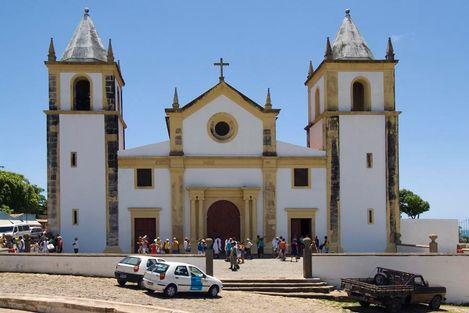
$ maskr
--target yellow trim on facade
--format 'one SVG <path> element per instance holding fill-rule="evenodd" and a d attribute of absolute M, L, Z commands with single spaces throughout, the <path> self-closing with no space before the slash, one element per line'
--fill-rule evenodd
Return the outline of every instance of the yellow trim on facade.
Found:
<path fill-rule="evenodd" d="M 238 125 L 236 120 L 231 114 L 224 112 L 220 112 L 211 116 L 207 124 L 207 132 L 210 138 L 215 141 L 219 143 L 225 143 L 229 142 L 235 138 L 237 134 L 238 130 Z M 229 133 L 224 136 L 219 136 L 216 132 L 215 128 L 218 122 L 224 122 L 228 124 L 230 128 Z"/>
<path fill-rule="evenodd" d="M 310 218 L 311 220 L 311 232 L 310 237 L 313 241 L 316 235 L 316 214 L 318 210 L 317 208 L 285 208 L 285 210 L 287 214 L 287 225 L 288 231 L 287 235 L 290 242 L 291 242 L 293 238 L 290 238 L 291 232 L 291 220 L 294 218 Z"/>
<path fill-rule="evenodd" d="M 134 169 L 134 189 L 154 189 L 155 187 L 155 172 L 154 168 L 146 167 L 138 167 Z M 137 173 L 139 169 L 147 169 L 151 170 L 151 186 L 138 186 L 138 183 L 137 185 L 138 180 Z"/>
<path fill-rule="evenodd" d="M 159 225 L 160 219 L 159 215 L 160 215 L 161 208 L 151 207 L 131 207 L 133 208 L 128 208 L 129 214 L 130 212 L 131 228 L 130 251 L 134 251 L 135 237 L 135 218 L 155 218 L 156 225 L 155 226 L 156 231 L 155 238 L 159 236 Z"/>
<path fill-rule="evenodd" d="M 46 65 L 50 73 L 51 72 L 57 73 L 76 72 L 85 72 L 106 73 L 110 73 L 115 76 L 118 81 L 120 86 L 124 86 L 125 83 L 116 63 L 83 63 L 75 62 L 71 63 L 55 62 L 46 62 Z"/>
<path fill-rule="evenodd" d="M 211 157 L 203 156 L 183 156 L 178 158 L 180 163 L 178 166 L 184 168 L 261 168 L 265 167 L 280 168 L 292 168 L 296 167 L 317 168 L 326 168 L 326 157 L 315 156 L 307 157 L 254 157 L 215 156 Z M 153 157 L 137 157 L 119 156 L 118 159 L 119 168 L 136 168 L 140 167 L 167 168 L 171 167 L 170 160 L 174 157 L 169 156 Z"/>
<path fill-rule="evenodd" d="M 311 175 L 312 173 L 311 168 L 299 167 L 299 166 L 291 169 L 291 188 L 294 189 L 311 189 L 312 185 L 311 184 Z M 295 186 L 295 180 L 294 173 L 295 169 L 307 169 L 308 173 L 308 182 L 307 186 Z"/>
<path fill-rule="evenodd" d="M 93 111 L 94 107 L 94 86 L 92 78 L 86 73 L 82 72 L 78 72 L 72 77 L 71 77 L 69 82 L 70 104 L 71 111 Z M 90 110 L 76 110 L 75 105 L 74 96 L 75 98 L 75 90 L 74 86 L 77 81 L 81 79 L 82 78 L 84 78 L 89 82 L 90 86 Z"/>
<path fill-rule="evenodd" d="M 73 115 L 91 115 L 95 114 L 108 115 L 114 115 L 118 116 L 119 119 L 122 124 L 124 129 L 128 127 L 127 126 L 122 116 L 119 112 L 115 111 L 89 111 L 59 110 L 44 110 L 43 112 L 47 115 L 59 115 L 61 114 L 66 115 L 64 114 Z"/>

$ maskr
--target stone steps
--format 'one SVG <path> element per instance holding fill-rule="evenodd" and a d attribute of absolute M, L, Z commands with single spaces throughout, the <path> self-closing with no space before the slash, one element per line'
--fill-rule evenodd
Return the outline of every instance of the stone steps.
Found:
<path fill-rule="evenodd" d="M 331 286 L 317 278 L 311 279 L 270 279 L 248 280 L 223 280 L 223 289 L 230 291 L 240 291 L 263 292 L 284 294 L 299 293 L 328 293 L 335 290 L 335 286 Z"/>

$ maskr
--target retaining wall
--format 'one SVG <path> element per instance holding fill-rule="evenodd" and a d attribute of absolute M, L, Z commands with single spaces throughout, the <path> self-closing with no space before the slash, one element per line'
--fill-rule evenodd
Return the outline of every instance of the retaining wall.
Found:
<path fill-rule="evenodd" d="M 46 273 L 47 274 L 63 274 L 102 277 L 114 277 L 115 264 L 127 255 L 115 254 L 48 254 L 22 253 L 20 254 L 0 254 L 0 272 Z M 205 256 L 201 256 L 189 254 L 176 255 L 157 255 L 168 261 L 189 263 L 194 265 L 205 271 Z"/>
<path fill-rule="evenodd" d="M 424 279 L 429 281 L 430 285 L 441 285 L 446 287 L 447 291 L 447 302 L 459 304 L 464 303 L 469 303 L 469 255 L 461 254 L 457 255 L 443 254 L 410 254 L 399 253 L 395 254 L 313 254 L 312 259 L 312 264 L 313 276 L 318 277 L 336 286 L 340 286 L 340 278 L 374 277 L 377 266 L 419 274 L 423 275 Z"/>

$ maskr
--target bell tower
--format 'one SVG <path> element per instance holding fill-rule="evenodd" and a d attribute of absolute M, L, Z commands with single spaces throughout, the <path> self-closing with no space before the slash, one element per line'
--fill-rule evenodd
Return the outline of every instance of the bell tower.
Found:
<path fill-rule="evenodd" d="M 312 148 L 327 151 L 327 217 L 328 237 L 333 251 L 395 251 L 398 238 L 400 220 L 398 194 L 398 113 L 395 108 L 395 68 L 396 62 L 391 41 L 389 38 L 385 59 L 376 59 L 351 18 L 350 10 L 345 10 L 345 16 L 333 43 L 327 37 L 324 58 L 315 70 L 310 62 L 306 83 L 308 94 L 308 124 L 305 129 L 307 133 L 307 145 Z"/>
<path fill-rule="evenodd" d="M 57 60 L 53 39 L 51 38 L 46 66 L 48 70 L 49 90 L 49 106 L 45 111 L 47 122 L 47 161 L 48 217 L 49 231 L 55 234 L 61 234 L 65 241 L 64 251 L 72 251 L 71 244 L 76 236 L 79 240 L 80 249 L 89 252 L 118 252 L 118 178 L 117 151 L 124 148 L 125 124 L 122 113 L 122 90 L 124 83 L 119 64 L 115 62 L 111 41 L 109 39 L 107 51 L 104 47 L 89 14 L 89 9 L 85 9 L 83 16 L 61 58 Z"/>

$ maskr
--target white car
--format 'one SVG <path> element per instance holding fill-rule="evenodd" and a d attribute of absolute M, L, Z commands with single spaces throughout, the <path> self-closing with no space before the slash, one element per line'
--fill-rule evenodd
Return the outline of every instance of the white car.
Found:
<path fill-rule="evenodd" d="M 16 238 L 20 236 L 24 237 L 26 235 L 30 235 L 30 227 L 28 224 L 24 223 L 19 223 L 15 224 L 7 225 L 0 226 L 0 237 L 1 235 L 10 236 Z"/>
<path fill-rule="evenodd" d="M 143 279 L 143 287 L 151 291 L 156 291 L 163 292 L 166 297 L 174 297 L 177 292 L 207 292 L 210 297 L 216 297 L 223 287 L 222 282 L 218 279 L 212 276 L 207 275 L 201 270 L 195 266 L 187 263 L 171 262 L 167 262 L 163 263 L 158 263 L 145 272 Z"/>
<path fill-rule="evenodd" d="M 136 283 L 141 287 L 143 287 L 142 283 L 142 279 L 146 270 L 156 264 L 162 262 L 166 262 L 164 259 L 149 255 L 129 255 L 117 263 L 115 270 L 115 277 L 117 281 L 120 286 L 124 286 L 128 282 L 132 282 Z"/>

